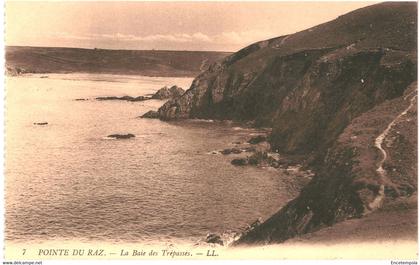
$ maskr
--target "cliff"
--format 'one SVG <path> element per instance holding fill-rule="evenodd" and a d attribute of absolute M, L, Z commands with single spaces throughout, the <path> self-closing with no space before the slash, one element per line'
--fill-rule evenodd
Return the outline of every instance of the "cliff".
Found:
<path fill-rule="evenodd" d="M 415 103 L 417 92 L 417 3 L 382 3 L 354 11 L 327 23 L 293 34 L 255 43 L 225 58 L 222 62 L 214 64 L 194 80 L 189 90 L 180 97 L 167 102 L 158 111 L 160 119 L 165 120 L 192 118 L 229 119 L 241 121 L 253 121 L 256 126 L 267 126 L 273 128 L 269 141 L 273 149 L 286 154 L 305 154 L 308 158 L 308 165 L 312 167 L 316 174 L 312 181 L 302 190 L 301 194 L 260 226 L 241 238 L 236 244 L 261 242 L 270 243 L 283 241 L 296 235 L 307 233 L 349 218 L 360 217 L 380 207 L 390 199 L 412 196 L 417 190 L 417 141 L 417 111 Z"/>
<path fill-rule="evenodd" d="M 417 84 L 413 83 L 407 90 L 403 97 L 399 97 L 382 103 L 356 118 L 347 127 L 329 149 L 318 169 L 315 177 L 302 191 L 298 197 L 290 202 L 283 208 L 260 226 L 242 237 L 236 244 L 274 243 L 283 241 L 294 236 L 309 233 L 347 219 L 363 217 L 395 201 L 409 201 L 414 199 L 417 203 Z M 385 170 L 385 174 L 381 175 L 378 171 L 382 157 L 374 142 L 383 133 L 395 119 L 395 123 L 384 139 L 382 146 L 386 150 L 387 158 L 382 166 Z M 387 213 L 390 216 L 403 213 L 405 209 L 401 208 Z M 380 240 L 396 238 L 387 238 L 393 231 L 382 231 L 383 235 Z M 368 238 L 371 231 L 363 231 Z"/>

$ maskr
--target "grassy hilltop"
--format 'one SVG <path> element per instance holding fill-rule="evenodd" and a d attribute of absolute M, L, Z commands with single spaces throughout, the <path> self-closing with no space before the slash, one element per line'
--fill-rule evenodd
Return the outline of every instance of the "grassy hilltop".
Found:
<path fill-rule="evenodd" d="M 6 48 L 6 64 L 7 70 L 11 73 L 17 72 L 38 73 L 67 73 L 78 72 L 93 73 L 126 74 L 156 76 L 184 76 L 192 77 L 207 69 L 209 65 L 221 59 L 230 54 L 226 52 L 186 51 L 132 50 L 81 49 L 77 48 L 28 47 L 10 46 Z"/>

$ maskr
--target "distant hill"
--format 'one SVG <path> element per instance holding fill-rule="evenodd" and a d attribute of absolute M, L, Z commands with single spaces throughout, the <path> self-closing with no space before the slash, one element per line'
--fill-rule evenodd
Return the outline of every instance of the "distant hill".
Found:
<path fill-rule="evenodd" d="M 208 65 L 220 60 L 232 53 L 225 52 L 191 51 L 171 51 L 149 50 L 117 50 L 95 49 L 65 48 L 39 47 L 7 46 L 6 49 L 6 66 L 9 74 L 28 73 L 64 73 L 75 72 L 98 73 L 121 74 L 131 74 L 153 76 L 194 76 L 207 69 Z"/>

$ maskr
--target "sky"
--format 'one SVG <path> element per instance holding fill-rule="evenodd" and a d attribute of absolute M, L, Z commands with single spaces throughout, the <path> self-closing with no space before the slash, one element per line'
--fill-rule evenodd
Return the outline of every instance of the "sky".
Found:
<path fill-rule="evenodd" d="M 137 2 L 133 1 L 125 2 L 113 1 L 99 2 L 81 1 L 77 2 L 63 1 L 50 1 L 46 2 L 36 1 L 25 2 L 21 1 L 6 1 L 6 29 L 5 39 L 6 45 L 56 47 L 67 47 L 148 50 L 152 49 L 167 50 L 198 50 L 235 51 L 254 42 L 300 31 L 334 19 L 340 15 L 362 7 L 374 4 L 374 2 L 190 2 Z"/>

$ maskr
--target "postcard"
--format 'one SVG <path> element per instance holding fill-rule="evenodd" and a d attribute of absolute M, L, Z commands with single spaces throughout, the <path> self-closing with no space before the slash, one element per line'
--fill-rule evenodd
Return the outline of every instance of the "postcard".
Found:
<path fill-rule="evenodd" d="M 417 264 L 418 254 L 417 69 L 417 2 L 380 2 L 311 1 L 234 2 L 66 1 L 5 1 L 4 196 L 4 264 L 39 264 L 63 260 L 95 261 L 200 260 L 382 260 L 390 264 Z"/>

